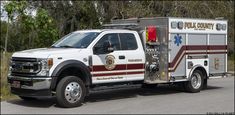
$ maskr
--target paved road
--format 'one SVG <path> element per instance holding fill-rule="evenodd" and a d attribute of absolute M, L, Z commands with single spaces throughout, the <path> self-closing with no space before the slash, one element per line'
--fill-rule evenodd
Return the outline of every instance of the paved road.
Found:
<path fill-rule="evenodd" d="M 45 113 L 54 114 L 66 114 L 73 113 L 80 114 L 96 113 L 94 114 L 111 113 L 111 114 L 118 113 L 153 113 L 157 114 L 164 113 L 173 113 L 177 114 L 182 113 L 200 113 L 205 114 L 209 112 L 215 112 L 222 113 L 229 112 L 234 114 L 234 77 L 228 77 L 226 78 L 215 79 L 211 79 L 207 82 L 209 83 L 208 89 L 204 90 L 199 93 L 189 93 L 183 92 L 181 88 L 179 87 L 164 85 L 162 85 L 154 89 L 150 89 L 146 90 L 139 88 L 130 88 L 119 90 L 94 93 L 89 96 L 86 100 L 83 106 L 74 108 L 61 108 L 55 105 L 55 98 L 49 99 L 43 99 L 39 101 L 32 101 L 26 102 L 22 100 L 18 99 L 8 101 L 4 102 L 1 102 L 1 114 L 9 114 L 13 113 L 18 114 L 41 114 Z"/>

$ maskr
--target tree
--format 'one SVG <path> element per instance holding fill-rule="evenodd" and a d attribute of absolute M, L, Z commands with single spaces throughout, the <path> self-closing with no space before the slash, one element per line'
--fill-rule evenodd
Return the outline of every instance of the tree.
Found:
<path fill-rule="evenodd" d="M 144 1 L 135 1 L 131 0 L 125 1 L 46 1 L 40 0 L 42 1 L 10 1 L 5 5 L 5 9 L 7 9 L 9 20 L 7 24 L 6 34 L 4 33 L 1 37 L 4 35 L 6 45 L 10 51 L 22 50 L 24 49 L 49 46 L 53 41 L 73 31 L 83 29 L 100 28 L 101 24 L 108 23 L 113 19 L 117 18 L 122 19 L 136 17 L 182 17 L 197 18 L 214 19 L 217 17 L 223 17 L 228 20 L 228 43 L 231 43 L 228 48 L 234 51 L 234 46 L 233 48 L 234 40 L 234 1 L 166 1 L 156 1 L 152 0 Z M 37 12 L 35 17 L 26 13 L 29 9 L 36 10 Z"/>
<path fill-rule="evenodd" d="M 32 9 L 30 4 L 26 1 L 9 1 L 4 7 L 8 15 L 7 29 L 5 37 L 5 51 L 7 51 L 7 41 L 10 41 L 10 46 L 9 44 L 10 51 L 20 50 L 38 47 L 47 47 L 51 45 L 57 38 L 58 40 L 58 32 L 55 25 L 53 18 L 49 16 L 48 11 L 42 8 L 33 8 L 33 10 L 37 11 L 36 16 L 30 14 L 31 9 Z M 11 32 L 11 34 L 8 33 Z"/>

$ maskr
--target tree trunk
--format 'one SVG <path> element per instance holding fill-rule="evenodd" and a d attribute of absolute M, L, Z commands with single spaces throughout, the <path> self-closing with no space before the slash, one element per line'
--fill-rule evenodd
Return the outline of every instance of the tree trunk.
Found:
<path fill-rule="evenodd" d="M 9 31 L 8 33 L 9 29 L 9 18 L 8 16 L 7 27 L 7 28 L 5 40 L 5 46 L 4 53 L 8 52 L 7 51 L 7 45 L 8 39 L 8 35 Z"/>

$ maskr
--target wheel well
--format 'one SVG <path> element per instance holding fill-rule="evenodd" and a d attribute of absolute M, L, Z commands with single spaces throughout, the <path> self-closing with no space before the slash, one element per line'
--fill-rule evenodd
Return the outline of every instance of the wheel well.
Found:
<path fill-rule="evenodd" d="M 207 77 L 207 73 L 205 69 L 202 67 L 198 67 L 193 71 L 197 70 L 201 71 L 205 80 L 206 79 L 209 77 Z"/>
<path fill-rule="evenodd" d="M 82 72 L 79 68 L 75 67 L 71 67 L 64 69 L 59 75 L 56 82 L 56 87 L 57 85 L 61 79 L 67 76 L 76 76 L 80 78 L 85 84 L 86 86 L 87 84 L 87 79 L 84 77 L 87 77 L 84 72 Z"/>

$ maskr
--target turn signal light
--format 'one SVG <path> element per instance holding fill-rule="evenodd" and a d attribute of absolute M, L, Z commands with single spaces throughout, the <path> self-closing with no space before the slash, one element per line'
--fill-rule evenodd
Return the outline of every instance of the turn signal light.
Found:
<path fill-rule="evenodd" d="M 47 63 L 50 69 L 52 67 L 53 63 L 53 58 L 49 58 L 47 61 Z"/>

